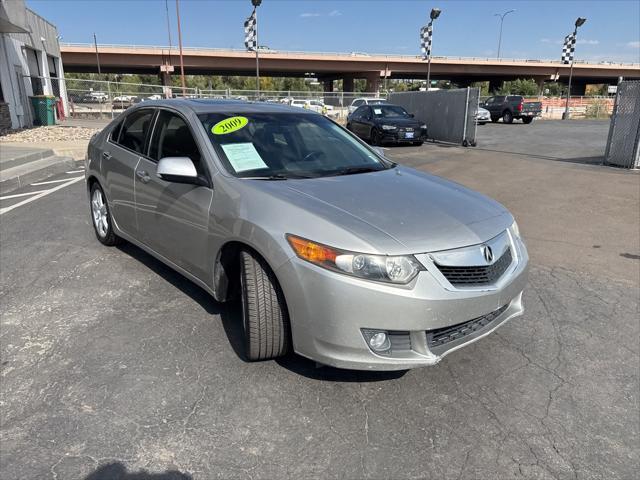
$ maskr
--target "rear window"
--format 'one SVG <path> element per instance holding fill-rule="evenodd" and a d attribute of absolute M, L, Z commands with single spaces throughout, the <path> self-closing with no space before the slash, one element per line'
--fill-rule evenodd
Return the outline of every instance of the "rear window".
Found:
<path fill-rule="evenodd" d="M 523 97 L 521 96 L 510 96 L 506 99 L 509 101 L 521 101 Z"/>

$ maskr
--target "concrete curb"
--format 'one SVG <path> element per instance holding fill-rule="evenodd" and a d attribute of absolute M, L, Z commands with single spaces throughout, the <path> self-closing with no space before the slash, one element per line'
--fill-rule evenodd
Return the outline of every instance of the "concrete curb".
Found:
<path fill-rule="evenodd" d="M 26 165 L 22 165 L 10 168 L 0 173 L 0 192 L 4 193 L 8 193 L 16 189 L 47 178 L 53 175 L 59 174 L 83 165 L 83 161 L 77 161 L 70 157 L 51 156 L 46 158 L 30 162 Z"/>

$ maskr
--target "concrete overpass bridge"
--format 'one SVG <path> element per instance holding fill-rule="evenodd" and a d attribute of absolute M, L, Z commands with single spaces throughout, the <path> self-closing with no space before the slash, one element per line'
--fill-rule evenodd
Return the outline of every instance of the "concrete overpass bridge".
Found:
<path fill-rule="evenodd" d="M 353 81 L 357 78 L 367 79 L 367 91 L 377 91 L 383 78 L 400 79 L 426 79 L 427 64 L 418 56 L 382 55 L 378 54 L 291 52 L 270 50 L 260 52 L 260 70 L 262 75 L 277 77 L 302 77 L 310 73 L 324 83 L 325 91 L 333 91 L 333 80 L 342 79 L 344 91 L 353 91 Z M 479 81 L 489 81 L 492 88 L 498 87 L 502 81 L 520 78 L 534 78 L 542 88 L 544 81 L 568 82 L 569 66 L 558 61 L 544 60 L 449 57 L 432 57 L 431 78 L 449 80 L 461 85 Z M 151 46 L 118 45 L 98 45 L 101 72 L 159 74 L 167 85 L 170 72 L 179 73 L 178 48 Z M 183 48 L 185 74 L 253 75 L 255 71 L 255 54 L 241 50 L 202 48 Z M 587 84 L 617 83 L 620 76 L 626 79 L 640 79 L 640 64 L 625 64 L 609 62 L 591 63 L 578 61 L 574 65 L 572 88 L 572 95 L 582 95 Z M 93 44 L 61 44 L 61 53 L 65 72 L 97 72 L 96 53 Z"/>

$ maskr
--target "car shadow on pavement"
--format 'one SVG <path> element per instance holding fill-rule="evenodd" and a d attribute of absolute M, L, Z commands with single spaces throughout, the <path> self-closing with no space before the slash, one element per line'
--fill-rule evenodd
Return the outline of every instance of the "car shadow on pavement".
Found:
<path fill-rule="evenodd" d="M 133 244 L 127 242 L 117 247 L 121 251 L 142 264 L 163 278 L 200 305 L 208 314 L 219 315 L 228 340 L 234 352 L 241 360 L 248 362 L 244 352 L 244 334 L 241 320 L 242 316 L 240 302 L 236 301 L 225 303 L 216 302 L 210 294 L 194 283 Z M 407 371 L 394 371 L 390 372 L 345 370 L 326 366 L 321 366 L 310 360 L 295 354 L 291 354 L 276 360 L 278 365 L 299 375 L 316 380 L 348 382 L 368 382 L 383 381 L 402 377 Z M 165 480 L 160 476 L 158 480 Z"/>
<path fill-rule="evenodd" d="M 117 248 L 131 257 L 138 261 L 170 283 L 195 301 L 209 314 L 220 314 L 223 307 L 223 305 L 217 302 L 203 289 L 179 273 L 175 271 L 138 247 L 127 242 L 117 247 Z"/>
<path fill-rule="evenodd" d="M 93 472 L 86 476 L 84 480 L 194 480 L 191 475 L 182 473 L 178 471 L 170 470 L 163 473 L 150 473 L 144 470 L 136 472 L 128 472 L 125 466 L 119 462 L 114 462 L 102 466 Z"/>

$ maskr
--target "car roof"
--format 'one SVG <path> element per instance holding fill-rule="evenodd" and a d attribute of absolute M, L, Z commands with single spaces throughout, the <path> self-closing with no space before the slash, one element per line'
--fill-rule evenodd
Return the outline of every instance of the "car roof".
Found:
<path fill-rule="evenodd" d="M 242 100 L 212 99 L 164 99 L 162 100 L 151 100 L 138 104 L 137 108 L 162 107 L 169 107 L 180 111 L 191 110 L 197 114 L 206 113 L 226 113 L 230 112 L 239 113 L 302 113 L 316 114 L 316 113 L 298 108 L 291 107 L 287 105 L 274 103 L 246 101 Z"/>

